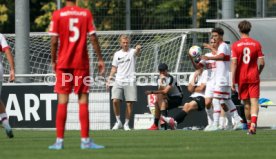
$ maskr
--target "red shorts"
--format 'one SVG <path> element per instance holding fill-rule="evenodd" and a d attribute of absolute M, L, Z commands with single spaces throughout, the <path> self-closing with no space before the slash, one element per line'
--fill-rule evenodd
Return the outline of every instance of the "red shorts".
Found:
<path fill-rule="evenodd" d="M 258 83 L 240 83 L 239 85 L 238 83 L 239 95 L 240 99 L 243 100 L 253 98 L 259 98 L 260 94 L 260 84 Z"/>
<path fill-rule="evenodd" d="M 89 91 L 90 82 L 89 69 L 56 69 L 56 81 L 55 88 L 54 88 L 56 93 L 65 94 L 69 94 L 72 92 L 72 88 L 76 94 L 83 93 L 88 93 Z"/>

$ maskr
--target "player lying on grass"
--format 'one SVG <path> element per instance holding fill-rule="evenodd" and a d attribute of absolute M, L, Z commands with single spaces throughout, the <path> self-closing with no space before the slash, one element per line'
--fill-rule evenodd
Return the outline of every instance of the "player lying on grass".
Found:
<path fill-rule="evenodd" d="M 187 101 L 184 105 L 182 111 L 177 114 L 173 117 L 169 117 L 161 116 L 161 120 L 165 121 L 168 125 L 169 124 L 172 130 L 176 129 L 178 124 L 184 121 L 185 117 L 189 114 L 188 113 L 194 110 L 198 110 L 199 111 L 204 110 L 205 106 L 205 103 L 204 94 L 206 86 L 207 78 L 207 70 L 203 71 L 203 69 L 199 69 L 192 73 L 189 78 L 188 91 L 193 94 L 191 94 Z"/>
<path fill-rule="evenodd" d="M 168 67 L 165 63 L 161 63 L 158 67 L 159 73 L 158 86 L 158 90 L 152 91 L 148 91 L 144 92 L 148 95 L 151 94 L 156 94 L 157 98 L 157 102 L 155 104 L 155 117 L 153 125 L 147 130 L 157 130 L 160 128 L 158 127 L 159 123 L 160 115 L 164 116 L 165 118 L 167 115 L 167 111 L 170 109 L 175 108 L 181 105 L 183 96 L 182 90 L 178 83 L 176 79 L 168 73 Z M 161 127 L 165 127 L 163 128 L 166 129 L 166 125 L 165 123 L 161 123 Z"/>

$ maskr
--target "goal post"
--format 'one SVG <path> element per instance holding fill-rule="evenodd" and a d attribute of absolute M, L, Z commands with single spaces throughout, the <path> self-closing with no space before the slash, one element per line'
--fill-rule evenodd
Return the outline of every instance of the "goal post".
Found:
<path fill-rule="evenodd" d="M 89 101 L 91 106 L 90 113 L 92 123 L 91 125 L 91 129 L 110 129 L 110 121 L 109 117 L 110 111 L 110 106 L 109 91 L 106 90 L 105 81 L 106 77 L 108 77 L 111 69 L 114 53 L 120 49 L 119 39 L 120 35 L 125 34 L 131 38 L 130 47 L 134 47 L 138 44 L 142 45 L 141 56 L 137 58 L 136 67 L 136 73 L 137 84 L 144 85 L 154 85 L 154 82 L 150 81 L 150 79 L 155 79 L 158 75 L 157 65 L 162 62 L 167 64 L 171 73 L 179 79 L 181 84 L 184 85 L 187 83 L 190 72 L 195 71 L 187 55 L 189 48 L 193 45 L 197 45 L 202 46 L 202 42 L 209 42 L 211 28 L 205 28 L 203 29 L 183 29 L 161 30 L 142 30 L 120 31 L 98 31 L 97 34 L 101 48 L 106 67 L 106 72 L 100 83 L 93 83 L 90 90 L 90 97 Z M 50 36 L 46 33 L 30 33 L 30 40 L 29 51 L 30 57 L 29 61 L 30 65 L 30 75 L 26 75 L 31 83 L 45 83 L 45 77 L 52 76 L 54 75 L 52 71 L 51 62 Z M 92 79 L 94 80 L 98 77 L 97 58 L 94 53 L 91 43 L 88 40 L 88 50 L 90 62 L 91 74 Z M 68 107 L 69 111 L 73 116 L 68 122 L 67 129 L 79 129 L 78 120 L 78 115 L 76 107 Z M 15 34 L 4 34 L 11 48 L 12 54 L 15 55 Z M 9 66 L 6 58 L 3 58 L 3 63 L 5 78 L 4 83 L 6 83 L 8 79 Z M 72 105 L 77 105 L 77 96 L 71 95 L 75 98 L 68 103 Z M 18 77 L 24 77 L 24 75 L 18 75 Z M 51 85 L 53 85 L 53 81 L 51 80 Z"/>

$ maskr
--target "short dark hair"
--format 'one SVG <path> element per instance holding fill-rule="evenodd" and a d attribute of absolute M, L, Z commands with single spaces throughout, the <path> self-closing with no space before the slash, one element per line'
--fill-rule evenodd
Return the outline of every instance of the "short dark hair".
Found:
<path fill-rule="evenodd" d="M 76 0 L 65 0 L 67 1 L 76 2 Z"/>
<path fill-rule="evenodd" d="M 241 21 L 238 25 L 239 31 L 242 33 L 249 34 L 249 33 L 251 29 L 251 27 L 252 27 L 250 22 L 246 20 Z"/>
<path fill-rule="evenodd" d="M 224 30 L 222 28 L 218 27 L 217 28 L 213 28 L 211 32 L 213 33 L 213 32 L 217 33 L 222 36 L 224 35 Z"/>
<path fill-rule="evenodd" d="M 163 63 L 160 63 L 158 67 L 159 72 L 160 71 L 164 71 L 168 70 L 168 68 L 167 64 Z"/>

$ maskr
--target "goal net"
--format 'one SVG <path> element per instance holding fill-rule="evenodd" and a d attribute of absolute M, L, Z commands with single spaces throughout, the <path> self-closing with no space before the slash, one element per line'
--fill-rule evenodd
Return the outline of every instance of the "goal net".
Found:
<path fill-rule="evenodd" d="M 141 56 L 137 58 L 136 69 L 137 77 L 142 76 L 157 76 L 157 67 L 159 63 L 166 63 L 169 67 L 169 71 L 175 75 L 184 74 L 194 71 L 193 67 L 187 55 L 188 49 L 193 45 L 197 45 L 202 46 L 203 41 L 208 43 L 211 29 L 179 29 L 177 30 L 150 30 L 128 31 L 101 31 L 97 32 L 102 52 L 106 67 L 106 72 L 104 77 L 108 77 L 112 66 L 113 54 L 120 49 L 119 40 L 119 36 L 123 34 L 129 35 L 131 39 L 130 47 L 134 47 L 138 44 L 142 45 Z M 48 74 L 53 74 L 50 62 L 51 61 L 50 44 L 50 36 L 46 33 L 31 33 L 30 36 L 29 56 L 30 60 L 30 75 L 28 76 L 30 83 L 45 83 L 45 76 Z M 107 91 L 104 83 L 97 84 L 92 84 L 90 95 L 89 103 L 91 124 L 91 129 L 110 129 L 110 105 L 109 92 Z M 79 129 L 78 118 L 78 106 L 73 107 L 68 107 L 70 115 L 70 119 L 67 120 L 67 129 Z M 93 52 L 93 48 L 88 41 L 88 47 L 91 70 L 91 76 L 95 79 L 98 74 L 97 65 L 97 58 Z M 15 55 L 15 34 L 5 34 L 6 38 L 11 48 L 13 55 Z M 9 70 L 7 59 L 3 57 L 4 74 L 8 74 Z M 78 104 L 77 100 L 77 96 L 72 94 L 70 98 L 69 104 L 76 105 Z M 184 82 L 189 79 L 185 78 Z"/>
<path fill-rule="evenodd" d="M 142 45 L 141 57 L 137 58 L 136 69 L 137 76 L 140 73 L 157 73 L 157 67 L 159 63 L 166 63 L 169 67 L 170 72 L 177 73 L 193 71 L 193 68 L 188 58 L 187 53 L 188 49 L 193 45 L 197 45 L 202 46 L 202 42 L 208 42 L 210 35 L 210 29 L 206 28 L 207 29 L 187 29 L 165 30 L 150 30 L 128 31 L 101 31 L 97 32 L 103 56 L 106 66 L 106 70 L 105 77 L 108 76 L 112 66 L 112 61 L 114 53 L 120 49 L 119 40 L 118 41 L 120 35 L 125 34 L 129 35 L 131 39 L 130 47 L 134 47 L 138 44 Z M 50 52 L 50 36 L 46 33 L 31 33 L 30 36 L 30 74 L 46 74 L 53 73 L 50 62 L 51 57 Z M 88 47 L 90 62 L 92 69 L 91 75 L 96 76 L 98 72 L 97 67 L 97 58 L 93 52 L 93 48 L 89 42 Z M 5 34 L 6 38 L 12 50 L 13 55 L 15 52 L 15 34 Z M 43 77 L 35 76 L 30 79 L 31 82 L 44 82 Z M 6 59 L 4 58 L 3 62 L 4 68 L 4 74 L 8 73 L 8 64 Z M 99 86 L 98 88 L 93 88 L 93 90 L 102 90 Z"/>

